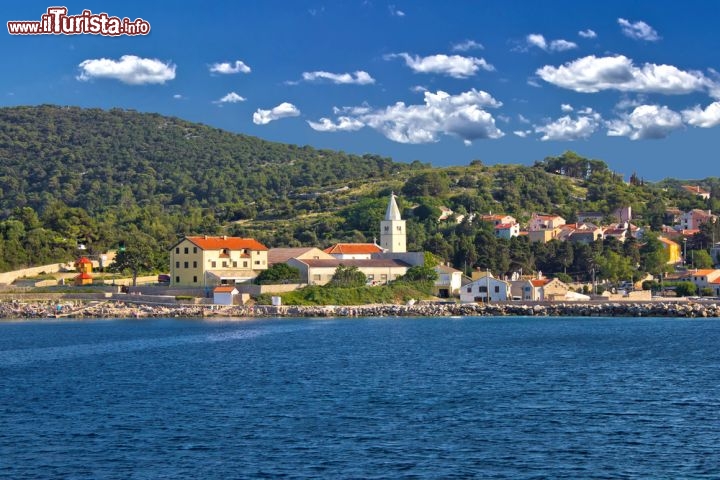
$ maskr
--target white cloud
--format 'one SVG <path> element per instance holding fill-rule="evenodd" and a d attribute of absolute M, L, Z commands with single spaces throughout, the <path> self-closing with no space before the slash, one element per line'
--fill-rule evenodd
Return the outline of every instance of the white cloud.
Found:
<path fill-rule="evenodd" d="M 395 5 L 389 5 L 388 7 L 389 11 L 392 16 L 404 17 L 405 16 L 405 12 L 401 10 L 397 9 Z"/>
<path fill-rule="evenodd" d="M 596 38 L 597 36 L 596 32 L 591 29 L 586 29 L 588 30 L 579 31 L 578 34 L 580 37 L 590 39 Z"/>
<path fill-rule="evenodd" d="M 304 72 L 302 75 L 303 80 L 311 82 L 314 81 L 327 80 L 337 84 L 347 84 L 366 85 L 375 83 L 375 79 L 370 76 L 366 71 L 357 71 L 353 74 L 349 73 L 343 73 L 339 74 L 322 71 L 315 71 L 313 72 Z"/>
<path fill-rule="evenodd" d="M 530 120 L 523 115 L 522 114 L 518 114 L 518 120 L 522 123 L 529 124 L 531 123 Z"/>
<path fill-rule="evenodd" d="M 243 73 L 247 74 L 251 72 L 251 68 L 242 61 L 236 60 L 233 65 L 229 62 L 215 63 L 210 66 L 210 72 L 214 73 L 225 74 L 230 74 Z"/>
<path fill-rule="evenodd" d="M 483 45 L 472 40 L 468 39 L 463 42 L 453 45 L 452 48 L 453 51 L 457 51 L 464 52 L 472 50 L 480 50 L 485 49 Z"/>
<path fill-rule="evenodd" d="M 561 111 L 567 113 L 567 112 L 571 112 L 574 110 L 572 106 L 568 104 L 561 104 Z"/>
<path fill-rule="evenodd" d="M 638 21 L 634 23 L 622 18 L 618 18 L 618 24 L 621 26 L 623 34 L 629 37 L 637 40 L 652 41 L 657 41 L 661 39 L 656 30 L 646 23 L 642 21 Z"/>
<path fill-rule="evenodd" d="M 570 141 L 589 138 L 598 128 L 601 124 L 602 120 L 600 115 L 589 108 L 574 118 L 567 115 L 541 126 L 535 126 L 535 133 L 543 133 L 541 141 Z"/>
<path fill-rule="evenodd" d="M 307 122 L 313 130 L 324 132 L 349 131 L 355 131 L 364 127 L 365 125 L 362 121 L 345 116 L 341 116 L 337 118 L 337 123 L 327 118 L 321 118 L 319 122 L 315 122 L 309 121 Z"/>
<path fill-rule="evenodd" d="M 592 93 L 612 89 L 627 92 L 672 94 L 684 94 L 700 91 L 717 89 L 718 86 L 702 73 L 697 71 L 683 71 L 672 65 L 660 65 L 647 63 L 640 67 L 635 66 L 631 60 L 622 55 L 606 57 L 597 57 L 593 55 L 577 59 L 558 67 L 546 65 L 536 71 L 537 75 L 547 82 L 557 86 L 579 92 Z"/>
<path fill-rule="evenodd" d="M 258 109 L 253 115 L 253 123 L 260 125 L 264 125 L 276 120 L 287 117 L 295 117 L 300 115 L 300 110 L 292 104 L 287 102 L 284 102 L 269 110 Z"/>
<path fill-rule="evenodd" d="M 531 130 L 516 130 L 518 131 L 513 131 L 513 134 L 519 137 L 524 138 L 528 137 L 532 132 Z"/>
<path fill-rule="evenodd" d="M 717 101 L 710 104 L 704 109 L 697 106 L 691 109 L 683 110 L 682 113 L 682 117 L 687 124 L 697 127 L 706 128 L 711 128 L 720 125 L 720 102 Z"/>
<path fill-rule="evenodd" d="M 439 54 L 424 57 L 412 56 L 407 53 L 401 53 L 397 54 L 391 54 L 384 57 L 387 60 L 399 57 L 404 59 L 407 66 L 417 73 L 435 73 L 447 75 L 456 78 L 466 78 L 474 75 L 480 69 L 488 71 L 493 71 L 494 67 L 481 58 Z"/>
<path fill-rule="evenodd" d="M 102 58 L 85 60 L 79 64 L 81 72 L 76 78 L 81 81 L 86 81 L 97 78 L 114 79 L 130 85 L 155 84 L 163 84 L 167 81 L 175 78 L 175 65 L 155 59 L 142 58 L 132 55 L 124 55 L 118 60 Z"/>
<path fill-rule="evenodd" d="M 530 46 L 534 46 L 548 52 L 555 52 L 564 51 L 577 48 L 577 44 L 563 39 L 554 40 L 548 43 L 543 35 L 539 34 L 529 34 L 526 38 L 527 44 Z"/>
<path fill-rule="evenodd" d="M 173 97 L 175 99 L 183 99 L 184 97 L 180 94 L 174 94 Z"/>
<path fill-rule="evenodd" d="M 420 93 L 424 92 L 428 90 L 426 87 L 419 85 L 417 85 L 410 88 L 410 91 L 414 93 Z"/>
<path fill-rule="evenodd" d="M 371 109 L 367 107 L 335 109 L 335 113 L 352 113 L 338 118 L 336 123 L 324 117 L 318 122 L 309 122 L 311 127 L 319 131 L 356 130 L 364 126 L 378 130 L 389 139 L 398 143 L 417 144 L 439 141 L 440 135 L 450 135 L 459 137 L 466 143 L 485 138 L 496 139 L 505 135 L 496 127 L 494 117 L 484 109 L 499 107 L 503 104 L 486 92 L 473 89 L 457 95 L 451 95 L 442 91 L 424 93 L 424 105 L 407 105 L 401 101 L 381 109 Z"/>
<path fill-rule="evenodd" d="M 218 100 L 213 102 L 214 103 L 220 104 L 227 103 L 235 103 L 242 102 L 246 100 L 247 99 L 243 97 L 234 92 L 230 92 Z"/>
<path fill-rule="evenodd" d="M 619 119 L 607 122 L 609 136 L 624 136 L 628 137 L 632 140 L 651 139 L 661 139 L 666 137 L 673 131 L 683 127 L 681 115 L 671 110 L 664 106 L 650 105 L 642 105 L 635 108 L 632 113 L 623 115 Z"/>

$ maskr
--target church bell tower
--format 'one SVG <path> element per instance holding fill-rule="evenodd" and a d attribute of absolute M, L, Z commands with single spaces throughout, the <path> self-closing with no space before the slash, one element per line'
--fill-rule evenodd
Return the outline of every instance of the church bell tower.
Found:
<path fill-rule="evenodd" d="M 406 222 L 401 217 L 399 209 L 396 202 L 394 193 L 391 193 L 384 220 L 380 221 L 381 234 L 380 238 L 381 242 L 380 246 L 387 252 L 395 253 L 402 252 L 406 252 Z"/>

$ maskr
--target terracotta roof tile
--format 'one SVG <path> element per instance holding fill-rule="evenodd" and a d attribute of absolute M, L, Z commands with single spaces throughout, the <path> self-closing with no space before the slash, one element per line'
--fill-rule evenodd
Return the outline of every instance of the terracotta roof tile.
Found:
<path fill-rule="evenodd" d="M 185 238 L 204 250 L 220 250 L 224 248 L 227 248 L 231 250 L 238 250 L 247 249 L 257 251 L 267 251 L 268 248 L 256 240 L 251 238 L 229 237 L 194 236 L 189 236 Z"/>

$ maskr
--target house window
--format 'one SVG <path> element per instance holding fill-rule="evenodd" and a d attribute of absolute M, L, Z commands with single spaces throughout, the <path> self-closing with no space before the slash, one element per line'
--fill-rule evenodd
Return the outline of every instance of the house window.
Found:
<path fill-rule="evenodd" d="M 187 262 L 184 262 L 184 268 L 187 268 L 185 269 L 189 268 L 189 262 L 185 261 Z"/>
<path fill-rule="evenodd" d="M 387 275 L 385 274 L 381 274 L 381 282 L 387 282 Z"/>
<path fill-rule="evenodd" d="M 214 268 L 216 268 L 216 261 L 212 261 L 211 263 L 211 267 Z"/>
<path fill-rule="evenodd" d="M 321 275 L 319 274 L 313 274 L 313 281 L 320 281 L 321 279 Z"/>
<path fill-rule="evenodd" d="M 256 265 L 260 265 L 261 262 L 259 260 L 255 260 L 254 263 Z"/>
<path fill-rule="evenodd" d="M 480 293 L 487 292 L 487 287 L 485 286 L 479 286 L 478 288 L 478 292 Z"/>
<path fill-rule="evenodd" d="M 193 261 L 193 268 L 197 268 L 197 261 Z"/>
<path fill-rule="evenodd" d="M 385 226 L 384 229 L 385 232 L 389 232 L 389 226 Z"/>
<path fill-rule="evenodd" d="M 397 231 L 402 231 L 402 227 L 401 226 L 397 226 Z"/>
<path fill-rule="evenodd" d="M 175 278 L 175 283 L 180 283 L 180 278 L 181 277 L 177 276 Z"/>
<path fill-rule="evenodd" d="M 468 293 L 472 293 L 472 287 L 467 287 L 466 292 Z"/>
<path fill-rule="evenodd" d="M 197 277 L 198 276 L 193 276 L 193 282 L 196 283 L 198 282 Z"/>
<path fill-rule="evenodd" d="M 500 289 L 499 286 L 495 286 L 494 289 L 495 293 L 499 293 Z"/>
<path fill-rule="evenodd" d="M 177 255 L 178 253 L 179 255 L 180 251 L 179 247 L 176 247 L 175 252 Z"/>
<path fill-rule="evenodd" d="M 367 280 L 370 281 L 374 281 L 374 274 L 371 274 L 367 275 Z"/>
<path fill-rule="evenodd" d="M 225 248 L 222 250 L 222 254 L 227 255 L 229 255 L 230 254 L 230 250 L 226 248 Z"/>
<path fill-rule="evenodd" d="M 237 266 L 237 261 L 233 261 L 232 264 L 233 268 L 236 268 Z"/>
<path fill-rule="evenodd" d="M 184 253 L 187 254 L 189 253 L 189 248 L 187 247 L 184 248 Z"/>
<path fill-rule="evenodd" d="M 227 266 L 227 262 L 225 261 L 222 262 L 222 267 L 226 268 Z"/>
<path fill-rule="evenodd" d="M 197 252 L 197 247 L 193 247 L 193 253 L 196 254 Z"/>
<path fill-rule="evenodd" d="M 246 268 L 248 267 L 248 263 L 247 261 L 243 261 L 243 267 Z"/>
<path fill-rule="evenodd" d="M 180 262 L 178 261 L 176 261 L 176 268 L 180 268 Z"/>

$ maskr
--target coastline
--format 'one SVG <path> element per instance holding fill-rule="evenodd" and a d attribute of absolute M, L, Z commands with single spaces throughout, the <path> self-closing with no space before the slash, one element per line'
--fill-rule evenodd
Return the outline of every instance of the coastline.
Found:
<path fill-rule="evenodd" d="M 113 301 L 69 301 L 60 303 L 52 301 L 21 302 L 17 301 L 0 302 L 0 320 L 45 319 L 70 318 L 74 319 L 111 318 L 203 318 L 214 317 L 237 318 L 300 317 L 379 317 L 398 316 L 407 317 L 504 316 L 631 317 L 720 318 L 720 302 L 668 301 L 582 302 L 532 303 L 495 303 L 487 304 L 421 303 L 410 305 L 383 304 L 348 306 L 272 306 L 264 305 L 242 306 L 204 305 L 174 305 Z"/>

